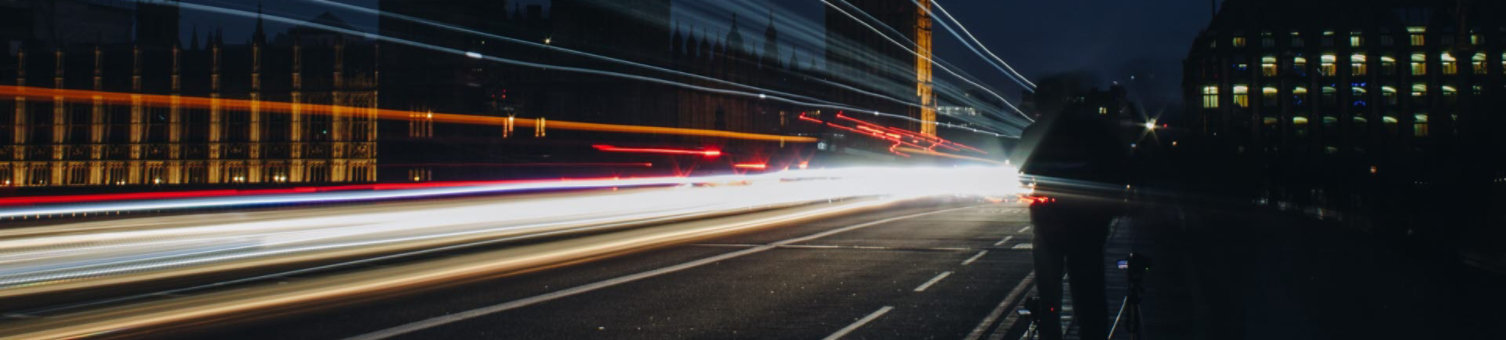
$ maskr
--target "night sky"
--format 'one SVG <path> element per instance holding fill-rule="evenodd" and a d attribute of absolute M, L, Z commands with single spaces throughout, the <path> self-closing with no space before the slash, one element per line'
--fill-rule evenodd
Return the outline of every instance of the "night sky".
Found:
<path fill-rule="evenodd" d="M 1181 63 L 1198 31 L 1210 20 L 1210 3 L 1206 0 L 1064 0 L 1042 1 L 1010 0 L 937 0 L 997 54 L 1031 79 L 1067 72 L 1084 72 L 1097 76 L 1103 85 L 1115 81 L 1129 85 L 1150 112 L 1173 108 L 1180 100 Z M 1004 93 L 1019 93 L 1020 89 L 963 47 L 945 31 L 936 27 L 937 54 Z M 185 11 L 183 29 L 185 40 L 196 26 L 203 36 L 213 27 L 224 25 L 227 41 L 240 41 L 249 36 L 251 26 L 247 20 Z M 742 2 L 757 9 L 771 4 L 795 16 L 779 20 L 804 20 L 813 24 L 822 22 L 824 6 L 817 0 L 714 0 Z M 292 17 L 313 17 L 324 11 L 323 6 L 306 0 L 263 0 L 266 11 Z M 745 36 L 751 46 L 761 46 L 761 32 L 768 12 L 764 11 L 738 14 L 754 20 Z M 336 13 L 357 27 L 376 27 L 376 18 L 349 13 Z M 190 0 L 196 2 L 245 8 L 247 1 Z M 683 24 L 696 22 L 677 4 L 675 20 Z M 378 0 L 341 0 L 348 3 L 373 7 Z M 547 5 L 548 0 L 522 0 L 514 3 Z M 273 35 L 287 26 L 269 25 Z M 706 27 L 711 32 L 725 31 L 725 27 Z M 822 46 L 802 46 L 801 50 L 816 50 Z M 714 26 L 719 24 L 702 22 L 698 25 Z"/>

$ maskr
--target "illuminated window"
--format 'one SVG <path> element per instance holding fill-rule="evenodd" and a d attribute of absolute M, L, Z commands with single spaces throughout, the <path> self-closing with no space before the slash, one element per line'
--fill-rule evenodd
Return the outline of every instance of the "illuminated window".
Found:
<path fill-rule="evenodd" d="M 1202 92 L 1203 104 L 1203 108 L 1211 109 L 1215 109 L 1219 107 L 1219 86 L 1205 86 Z"/>
<path fill-rule="evenodd" d="M 1320 58 L 1320 74 L 1324 76 L 1333 76 L 1337 74 L 1336 67 L 1336 56 L 1332 54 L 1323 54 Z"/>
<path fill-rule="evenodd" d="M 1363 76 L 1367 75 L 1368 71 L 1367 63 L 1368 59 L 1365 54 L 1353 54 L 1350 59 L 1351 63 L 1351 74 L 1354 76 Z"/>
<path fill-rule="evenodd" d="M 1331 31 L 1324 31 L 1322 35 L 1322 47 L 1330 47 L 1334 46 L 1334 39 L 1335 32 L 1330 30 Z"/>
<path fill-rule="evenodd" d="M 1330 86 L 1325 86 L 1321 88 L 1322 96 L 1322 101 L 1324 105 L 1337 105 L 1337 88 Z"/>
<path fill-rule="evenodd" d="M 1365 87 L 1361 86 L 1352 86 L 1351 91 L 1352 99 L 1357 101 L 1362 100 L 1368 95 L 1368 91 Z"/>
<path fill-rule="evenodd" d="M 1412 96 L 1415 98 L 1423 97 L 1427 96 L 1428 86 L 1423 83 L 1417 83 L 1412 86 Z"/>
<path fill-rule="evenodd" d="M 1470 37 L 1470 44 L 1473 45 L 1478 45 L 1476 46 L 1483 44 L 1484 42 L 1483 36 L 1480 34 L 1472 34 Z"/>
<path fill-rule="evenodd" d="M 1442 63 L 1442 67 L 1444 75 L 1454 75 L 1458 73 L 1458 64 L 1456 58 L 1453 57 L 1451 53 L 1445 52 L 1441 54 L 1440 59 Z"/>
<path fill-rule="evenodd" d="M 1233 100 L 1236 105 L 1241 108 L 1249 108 L 1249 87 L 1246 85 L 1236 85 L 1233 89 Z"/>
<path fill-rule="evenodd" d="M 1439 87 L 1444 97 L 1445 102 L 1448 104 L 1453 104 L 1457 103 L 1458 97 L 1458 91 L 1456 87 L 1447 85 Z"/>
<path fill-rule="evenodd" d="M 1274 87 L 1262 87 L 1262 102 L 1264 106 L 1277 106 L 1279 103 L 1279 90 Z"/>
<path fill-rule="evenodd" d="M 1415 27 L 1408 27 L 1407 30 L 1409 32 L 1410 42 L 1411 46 L 1424 46 L 1426 43 L 1426 28 L 1414 26 Z"/>
<path fill-rule="evenodd" d="M 1427 58 L 1425 54 L 1420 53 L 1416 53 L 1411 55 L 1411 74 L 1415 76 L 1421 76 L 1427 74 L 1426 60 Z"/>
<path fill-rule="evenodd" d="M 1429 115 L 1425 113 L 1414 114 L 1414 137 L 1425 137 L 1429 136 Z"/>
<path fill-rule="evenodd" d="M 1479 75 L 1484 75 L 1488 73 L 1487 66 L 1487 55 L 1482 52 L 1477 53 L 1472 57 L 1471 62 L 1473 73 Z"/>
<path fill-rule="evenodd" d="M 1292 89 L 1293 106 L 1300 106 L 1304 105 L 1308 97 L 1308 89 L 1304 87 L 1299 86 Z"/>
<path fill-rule="evenodd" d="M 1295 73 L 1300 76 L 1306 76 L 1307 69 L 1306 68 L 1307 62 L 1307 58 L 1300 56 L 1298 56 L 1293 58 L 1292 68 Z"/>
<path fill-rule="evenodd" d="M 1358 48 L 1359 47 L 1363 47 L 1364 43 L 1364 38 L 1361 32 L 1351 32 L 1350 37 L 1350 46 Z"/>
<path fill-rule="evenodd" d="M 1398 91 L 1395 87 L 1391 86 L 1381 86 L 1382 94 L 1383 99 L 1387 105 L 1398 105 L 1399 101 Z"/>
<path fill-rule="evenodd" d="M 1309 119 L 1306 117 L 1301 115 L 1297 115 L 1292 118 L 1292 122 L 1295 132 L 1296 136 L 1306 136 L 1308 132 Z"/>
<path fill-rule="evenodd" d="M 1395 71 L 1397 62 L 1395 58 L 1391 56 L 1387 55 L 1381 57 L 1381 74 L 1387 76 L 1395 75 Z"/>
<path fill-rule="evenodd" d="M 1233 47 L 1237 48 L 1241 48 L 1246 46 L 1246 38 L 1244 37 L 1235 37 L 1232 39 L 1232 43 Z"/>
<path fill-rule="evenodd" d="M 1108 109 L 1105 107 L 1099 107 L 1098 109 L 1098 113 L 1101 115 L 1105 115 L 1108 113 Z"/>
<path fill-rule="evenodd" d="M 1262 57 L 1261 66 L 1262 75 L 1266 77 L 1272 77 L 1277 76 L 1278 72 L 1277 59 L 1273 56 L 1266 56 Z"/>

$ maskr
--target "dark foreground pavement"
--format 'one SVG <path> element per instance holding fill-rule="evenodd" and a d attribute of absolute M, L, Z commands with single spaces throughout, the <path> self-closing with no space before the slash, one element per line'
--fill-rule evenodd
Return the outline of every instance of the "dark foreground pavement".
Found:
<path fill-rule="evenodd" d="M 1504 339 L 1506 332 L 1501 327 L 1506 311 L 1499 306 L 1506 301 L 1506 279 L 1423 250 L 1420 245 L 1388 241 L 1359 231 L 1291 215 L 1252 209 L 1172 207 L 1138 208 L 1130 226 L 1110 244 L 1110 253 L 1133 250 L 1149 255 L 1155 262 L 1146 279 L 1146 339 Z"/>
<path fill-rule="evenodd" d="M 1031 242 L 1027 212 L 1021 205 L 955 203 L 944 205 L 914 205 L 639 253 L 521 275 L 493 279 L 400 297 L 293 315 L 278 315 L 173 335 L 179 337 L 227 339 L 432 338 L 698 338 L 736 339 L 845 337 L 850 338 L 952 339 L 988 335 L 1003 318 L 983 322 L 1031 271 L 1029 250 L 1015 247 Z M 818 237 L 744 255 L 738 252 L 809 236 Z M 715 261 L 679 270 L 669 269 L 707 259 Z M 652 274 L 630 282 L 624 278 Z"/>

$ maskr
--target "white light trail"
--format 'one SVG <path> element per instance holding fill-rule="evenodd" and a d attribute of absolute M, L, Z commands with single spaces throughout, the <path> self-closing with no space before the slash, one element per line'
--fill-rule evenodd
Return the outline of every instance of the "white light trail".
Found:
<path fill-rule="evenodd" d="M 773 90 L 691 73 L 575 50 L 553 46 L 548 39 L 542 44 L 529 41 L 446 24 L 427 19 L 389 12 L 327 0 L 304 0 L 368 14 L 389 17 L 447 30 L 514 43 L 543 48 L 547 48 L 551 51 L 565 53 L 634 67 L 707 81 L 755 92 L 730 91 L 658 79 L 650 80 L 638 75 L 629 75 L 606 71 L 589 72 L 594 74 L 624 77 L 717 93 L 770 99 L 769 93 L 789 98 L 771 97 L 775 100 L 792 104 L 852 111 L 865 111 L 849 105 L 796 94 Z M 904 105 L 919 108 L 918 104 L 847 85 L 813 77 L 811 80 Z M 489 57 L 485 58 L 479 53 L 465 52 L 466 56 L 475 59 L 485 59 L 512 64 L 525 63 L 529 66 L 557 69 L 561 70 L 583 72 L 572 68 Z M 1006 135 L 997 132 L 966 127 L 948 123 L 943 123 L 939 126 L 978 133 L 986 133 L 1001 137 Z M 923 123 L 923 121 L 904 115 L 884 113 L 882 115 Z M 378 39 L 397 39 L 363 32 L 362 35 Z M 219 7 L 227 11 L 249 12 Z M 429 45 L 439 49 L 443 47 Z"/>
<path fill-rule="evenodd" d="M 879 35 L 886 40 L 899 47 L 934 64 L 935 67 L 942 70 L 955 77 L 988 93 L 998 99 L 1009 108 L 1023 118 L 1030 122 L 1035 121 L 1007 99 L 991 89 L 970 79 L 947 67 L 945 63 L 941 63 L 930 57 L 922 55 L 919 52 L 905 44 L 895 40 L 872 25 L 830 2 L 826 0 L 822 0 L 822 3 L 846 16 Z M 849 3 L 843 0 L 837 0 L 852 7 L 869 18 L 873 18 L 872 16 L 858 9 Z M 915 43 L 911 41 L 912 46 Z"/>
<path fill-rule="evenodd" d="M 998 101 L 1002 102 L 1017 113 L 1026 120 L 1030 120 L 1030 122 L 1035 122 L 1035 120 L 1027 114 L 1020 110 L 1020 107 L 1015 107 L 1015 104 L 1011 104 L 1009 100 L 990 89 L 982 84 L 974 83 L 966 77 L 964 77 L 946 66 L 936 62 L 929 57 L 923 56 L 913 48 L 907 47 L 889 36 L 869 24 L 865 21 L 861 20 L 843 9 L 826 0 L 821 0 L 821 3 L 824 3 L 832 9 L 836 9 L 837 12 L 842 12 L 842 15 L 846 15 L 846 17 L 850 18 L 875 33 L 886 41 L 892 42 L 892 44 L 898 45 L 899 48 L 904 48 L 905 51 L 910 51 L 910 54 L 915 54 L 928 62 L 934 63 L 935 67 L 952 75 L 965 83 L 971 84 L 971 86 L 976 86 L 977 88 L 989 93 L 989 95 L 994 95 L 994 98 L 998 98 Z"/>
<path fill-rule="evenodd" d="M 217 215 L 194 217 L 150 217 L 110 222 L 110 227 L 88 222 L 0 231 L 0 298 L 129 282 L 137 277 L 156 278 L 179 271 L 202 273 L 336 257 L 371 256 L 408 249 L 419 249 L 482 240 L 643 221 L 734 213 L 860 198 L 877 198 L 896 201 L 935 196 L 969 195 L 1007 198 L 1020 189 L 1016 170 L 1008 167 L 963 167 L 955 168 L 852 168 L 789 171 L 752 175 L 734 175 L 641 180 L 602 180 L 585 185 L 555 182 L 553 188 L 629 187 L 653 183 L 681 183 L 674 187 L 467 199 L 443 204 L 404 203 L 251 213 L 254 217 L 236 221 Z M 102 207 L 129 206 L 142 203 L 104 203 Z M 411 190 L 411 195 L 434 193 L 433 189 Z M 307 194 L 325 200 L 328 194 Z"/>
<path fill-rule="evenodd" d="M 994 67 L 1001 65 L 1007 70 L 1006 75 L 1010 76 L 1010 78 L 1023 83 L 1028 89 L 1033 91 L 1038 86 L 1031 82 L 1002 59 L 995 54 L 973 35 L 967 29 L 960 21 L 956 19 L 936 0 L 932 0 L 932 5 L 936 7 L 945 18 L 950 20 L 958 26 L 977 47 L 981 49 L 994 59 L 990 61 L 988 57 L 983 58 L 991 64 L 996 60 L 998 64 Z M 972 47 L 967 40 L 957 35 L 959 34 L 943 21 L 938 21 L 942 27 L 950 32 L 971 49 Z M 915 1 L 917 6 L 921 5 Z M 972 50 L 976 53 L 976 49 Z"/>

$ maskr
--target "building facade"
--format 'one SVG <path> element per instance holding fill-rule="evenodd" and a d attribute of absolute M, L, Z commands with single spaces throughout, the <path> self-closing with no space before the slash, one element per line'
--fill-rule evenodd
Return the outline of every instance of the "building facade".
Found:
<path fill-rule="evenodd" d="M 1194 43 L 1185 64 L 1184 92 L 1189 132 L 1240 165 L 1217 175 L 1236 185 L 1252 183 L 1272 202 L 1292 203 L 1321 211 L 1344 211 L 1358 215 L 1378 214 L 1376 220 L 1400 221 L 1408 218 L 1394 215 L 1416 210 L 1435 211 L 1441 224 L 1486 225 L 1472 219 L 1506 202 L 1506 135 L 1497 131 L 1506 125 L 1506 21 L 1497 13 L 1506 13 L 1506 1 L 1367 0 L 1228 0 Z M 1415 197 L 1435 197 L 1419 205 L 1410 204 Z"/>
<path fill-rule="evenodd" d="M 269 43 L 259 24 L 256 35 L 245 43 L 227 43 L 220 34 L 211 34 L 202 45 L 195 39 L 187 48 L 178 43 L 176 26 L 136 30 L 139 35 L 132 43 L 59 43 L 55 41 L 27 40 L 12 54 L 5 55 L 0 74 L 6 86 L 95 91 L 94 100 L 67 97 L 37 98 L 17 95 L 0 101 L 0 137 L 8 143 L 0 145 L 0 184 L 9 187 L 71 187 L 375 182 L 376 176 L 377 44 L 337 37 L 328 44 L 303 44 L 298 36 L 281 36 L 282 44 Z M 144 22 L 177 22 L 176 9 L 143 8 L 138 19 Z M 132 94 L 142 98 L 123 103 L 98 99 L 111 94 Z M 290 113 L 262 109 L 263 103 L 291 103 Z M 300 109 L 305 104 L 344 107 L 332 113 Z M 148 96 L 170 99 L 165 102 L 145 100 Z M 228 105 L 231 100 L 249 105 Z"/>
<path fill-rule="evenodd" d="M 1301 161 L 1332 159 L 1371 160 L 1370 164 L 1348 171 L 1364 173 L 1384 162 L 1397 163 L 1403 169 L 1433 148 L 1476 142 L 1501 142 L 1491 130 L 1502 125 L 1506 110 L 1506 24 L 1498 17 L 1482 14 L 1502 12 L 1502 3 L 1489 1 L 1344 1 L 1230 1 L 1194 44 L 1186 63 L 1184 88 L 1190 128 L 1202 134 L 1221 138 L 1252 154 L 1297 156 Z"/>

